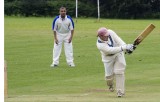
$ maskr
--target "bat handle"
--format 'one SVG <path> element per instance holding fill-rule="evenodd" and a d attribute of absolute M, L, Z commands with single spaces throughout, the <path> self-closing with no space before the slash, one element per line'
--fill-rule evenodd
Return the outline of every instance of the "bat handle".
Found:
<path fill-rule="evenodd" d="M 136 44 L 132 44 L 134 45 L 133 47 L 134 51 L 136 48 Z"/>

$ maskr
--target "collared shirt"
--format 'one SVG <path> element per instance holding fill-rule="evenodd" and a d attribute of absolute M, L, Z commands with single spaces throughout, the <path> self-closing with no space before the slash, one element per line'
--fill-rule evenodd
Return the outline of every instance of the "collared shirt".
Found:
<path fill-rule="evenodd" d="M 109 45 L 107 46 L 113 47 L 114 45 L 113 41 L 110 35 L 108 37 L 108 41 L 105 41 L 101 40 L 98 36 L 98 42 L 101 43 L 107 43 Z"/>
<path fill-rule="evenodd" d="M 70 31 L 74 29 L 74 23 L 71 17 L 67 15 L 66 16 L 63 20 L 60 15 L 58 16 L 56 16 L 53 21 L 52 26 L 52 30 L 53 30 L 61 34 L 65 34 L 70 33 Z"/>
<path fill-rule="evenodd" d="M 110 30 L 108 30 L 110 37 L 109 36 L 108 41 L 105 41 L 101 40 L 98 36 L 97 43 L 97 47 L 101 53 L 102 57 L 102 61 L 104 62 L 108 62 L 108 61 L 112 60 L 112 56 L 114 59 L 115 56 L 122 52 L 121 46 L 125 44 L 125 43 L 114 31 Z"/>

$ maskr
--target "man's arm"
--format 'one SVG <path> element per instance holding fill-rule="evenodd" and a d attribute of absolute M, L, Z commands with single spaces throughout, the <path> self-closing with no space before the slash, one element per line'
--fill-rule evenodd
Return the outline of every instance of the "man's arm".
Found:
<path fill-rule="evenodd" d="M 105 43 L 101 44 L 98 44 L 97 48 L 105 54 L 107 55 L 111 54 L 115 54 L 123 51 L 129 50 L 133 50 L 133 44 L 126 44 L 122 46 L 116 47 L 110 47 L 106 44 Z"/>
<path fill-rule="evenodd" d="M 54 36 L 54 40 L 56 44 L 58 44 L 57 33 L 56 31 L 57 27 L 57 19 L 60 17 L 58 16 L 57 15 L 52 24 L 52 28 Z"/>
<path fill-rule="evenodd" d="M 124 50 L 120 47 L 110 47 L 105 44 L 100 44 L 102 45 L 98 46 L 98 49 L 107 55 L 110 54 L 115 54 L 123 51 Z"/>
<path fill-rule="evenodd" d="M 72 41 L 72 40 L 74 33 L 74 23 L 71 17 L 70 18 L 71 21 L 70 24 L 71 35 L 69 39 L 69 43 L 73 42 Z"/>
<path fill-rule="evenodd" d="M 71 43 L 73 37 L 74 31 L 75 30 L 71 30 L 71 35 L 69 39 L 69 43 Z"/>
<path fill-rule="evenodd" d="M 58 43 L 58 41 L 56 31 L 53 31 L 54 35 L 54 40 L 57 45 Z"/>

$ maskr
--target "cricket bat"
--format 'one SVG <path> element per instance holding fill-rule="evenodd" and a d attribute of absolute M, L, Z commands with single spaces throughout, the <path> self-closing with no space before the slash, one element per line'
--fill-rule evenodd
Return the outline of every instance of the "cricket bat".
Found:
<path fill-rule="evenodd" d="M 133 46 L 134 44 L 134 49 L 136 49 L 136 46 L 140 44 L 153 30 L 153 29 L 156 27 L 152 24 L 148 25 L 144 30 L 144 31 L 141 32 L 140 35 L 139 34 L 135 40 L 134 39 Z M 129 54 L 133 52 L 131 51 L 127 51 Z"/>
<path fill-rule="evenodd" d="M 133 45 L 136 46 L 140 44 L 151 32 L 151 30 L 152 32 L 155 27 L 153 24 L 151 24 L 145 28 L 143 32 L 139 35 L 138 36 L 134 41 Z"/>

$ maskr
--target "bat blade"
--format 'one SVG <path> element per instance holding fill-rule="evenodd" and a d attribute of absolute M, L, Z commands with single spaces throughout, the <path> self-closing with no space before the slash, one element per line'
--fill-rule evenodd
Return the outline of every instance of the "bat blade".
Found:
<path fill-rule="evenodd" d="M 143 32 L 139 35 L 138 36 L 134 41 L 133 46 L 134 44 L 133 49 L 135 50 L 137 45 L 139 45 L 151 32 L 151 30 L 152 32 L 155 27 L 153 24 L 151 24 L 145 28 Z M 130 54 L 134 51 L 127 50 L 129 51 L 126 51 L 126 53 Z"/>
<path fill-rule="evenodd" d="M 139 45 L 151 32 L 151 30 L 152 32 L 155 27 L 153 24 L 150 24 L 150 25 L 146 27 L 142 33 L 134 40 L 134 46 Z"/>

